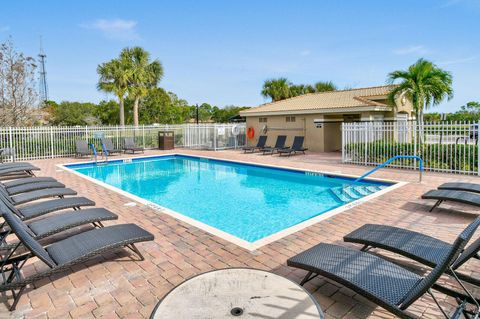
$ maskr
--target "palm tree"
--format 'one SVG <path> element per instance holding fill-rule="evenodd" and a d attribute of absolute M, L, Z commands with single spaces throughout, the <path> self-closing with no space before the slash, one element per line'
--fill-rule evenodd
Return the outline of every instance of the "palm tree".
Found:
<path fill-rule="evenodd" d="M 431 62 L 420 58 L 416 63 L 412 65 L 406 70 L 399 70 L 389 73 L 387 81 L 389 84 L 393 84 L 398 80 L 402 81 L 390 92 L 389 97 L 390 102 L 394 105 L 397 98 L 402 96 L 408 99 L 412 104 L 417 116 L 417 120 L 422 126 L 423 120 L 423 112 L 430 107 L 438 105 L 446 98 L 449 100 L 453 97 L 452 80 L 452 76 L 450 72 L 441 69 Z"/>
<path fill-rule="evenodd" d="M 102 64 L 97 67 L 97 72 L 100 77 L 97 86 L 98 89 L 106 92 L 115 94 L 119 100 L 120 116 L 120 125 L 124 127 L 125 123 L 124 101 L 128 88 L 128 82 L 129 74 L 125 63 L 119 59 L 114 59 L 110 61 Z"/>
<path fill-rule="evenodd" d="M 331 81 L 320 81 L 316 83 L 315 82 L 314 89 L 315 87 L 315 92 L 322 92 L 335 91 L 337 90 L 337 86 Z"/>
<path fill-rule="evenodd" d="M 279 78 L 277 79 L 270 79 L 265 81 L 261 92 L 262 96 L 266 98 L 270 97 L 273 102 L 285 99 L 291 97 L 290 90 L 291 83 L 285 78 Z"/>
<path fill-rule="evenodd" d="M 126 61 L 129 76 L 128 81 L 128 95 L 134 99 L 133 116 L 134 125 L 138 127 L 138 115 L 139 103 L 142 98 L 148 95 L 149 91 L 157 86 L 163 76 L 163 68 L 159 60 L 150 61 L 150 54 L 141 47 L 134 47 L 132 48 L 127 48 L 123 49 L 120 55 L 122 61 Z"/>
<path fill-rule="evenodd" d="M 293 97 L 310 93 L 314 93 L 316 91 L 314 87 L 310 85 L 307 85 L 302 84 L 298 85 L 291 85 L 289 88 L 290 92 L 290 96 Z"/>

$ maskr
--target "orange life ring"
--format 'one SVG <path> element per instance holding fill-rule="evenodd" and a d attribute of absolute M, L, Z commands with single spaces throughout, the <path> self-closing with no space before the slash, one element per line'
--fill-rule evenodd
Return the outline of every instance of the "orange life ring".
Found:
<path fill-rule="evenodd" d="M 247 136 L 249 140 L 250 138 L 250 140 L 254 138 L 255 132 L 254 128 L 253 127 L 249 127 L 247 130 Z"/>

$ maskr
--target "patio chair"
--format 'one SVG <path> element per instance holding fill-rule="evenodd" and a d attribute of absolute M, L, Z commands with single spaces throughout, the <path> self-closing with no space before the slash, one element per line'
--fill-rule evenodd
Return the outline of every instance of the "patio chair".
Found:
<path fill-rule="evenodd" d="M 106 151 L 108 156 L 109 155 L 119 153 L 120 153 L 123 151 L 115 148 L 113 143 L 111 139 L 107 138 L 101 138 L 102 147 L 102 151 L 104 152 Z"/>
<path fill-rule="evenodd" d="M 135 143 L 134 138 L 128 137 L 130 138 L 124 138 L 124 149 L 123 147 L 125 154 L 127 151 L 131 151 L 134 155 L 135 151 L 144 153 L 144 148 L 142 147 L 137 146 Z"/>
<path fill-rule="evenodd" d="M 2 189 L 11 196 L 18 194 L 34 191 L 43 189 L 56 188 L 65 188 L 65 185 L 57 181 L 47 181 L 43 182 L 41 181 L 39 182 L 31 183 L 27 183 L 9 187 L 7 187 L 2 183 L 0 183 L 0 189 Z"/>
<path fill-rule="evenodd" d="M 294 139 L 292 146 L 293 147 L 280 149 L 277 151 L 281 157 L 283 153 L 284 154 L 288 155 L 289 157 L 292 153 L 297 154 L 297 152 L 301 152 L 305 155 L 305 151 L 309 149 L 303 147 L 304 140 L 304 136 L 295 136 Z"/>
<path fill-rule="evenodd" d="M 65 196 L 73 195 L 77 195 L 77 192 L 69 188 L 50 188 L 42 189 L 26 192 L 11 196 L 3 187 L 0 187 L 0 194 L 7 200 L 14 205 L 18 205 L 45 198 L 56 197 L 62 198 Z"/>
<path fill-rule="evenodd" d="M 92 155 L 92 152 L 87 141 L 83 140 L 76 140 L 75 142 L 76 148 L 75 157 L 90 156 Z"/>
<path fill-rule="evenodd" d="M 11 178 L 16 178 L 25 176 L 29 177 L 30 176 L 34 176 L 34 175 L 33 171 L 40 170 L 39 168 L 32 165 L 28 163 L 21 163 L 18 162 L 14 163 L 8 163 L 9 165 L 7 166 L 1 166 L 6 164 L 0 164 L 0 173 L 0 177 L 4 179 Z M 11 164 L 17 164 L 15 165 L 10 165 Z"/>
<path fill-rule="evenodd" d="M 264 155 L 269 154 L 273 155 L 275 151 L 285 148 L 286 136 L 284 135 L 280 135 L 278 136 L 274 147 L 267 147 L 263 148 L 260 150 L 263 154 Z"/>
<path fill-rule="evenodd" d="M 450 183 L 445 183 L 439 186 L 438 189 L 447 190 L 454 190 L 471 192 L 476 193 L 480 193 L 480 184 L 464 182 L 448 182 Z"/>
<path fill-rule="evenodd" d="M 287 260 L 287 265 L 293 267 L 305 270 L 308 272 L 300 284 L 302 285 L 319 275 L 339 283 L 401 318 L 414 318 L 407 311 L 410 305 L 426 293 L 430 294 L 446 318 L 449 318 L 446 313 L 440 306 L 432 291 L 432 288 L 455 298 L 459 304 L 455 312 L 455 317 L 461 313 L 469 318 L 479 313 L 478 303 L 468 290 L 459 282 L 465 294 L 439 286 L 436 282 L 446 270 L 451 270 L 451 266 L 472 236 L 480 224 L 480 217 L 459 235 L 448 251 L 436 266 L 426 275 L 422 276 L 384 259 L 366 252 L 331 244 L 321 243 Z M 466 309 L 469 303 L 476 305 L 476 312 L 467 311 Z"/>
<path fill-rule="evenodd" d="M 26 221 L 49 213 L 58 211 L 66 209 L 71 209 L 78 210 L 82 207 L 89 206 L 94 206 L 95 202 L 87 198 L 83 197 L 75 197 L 63 198 L 48 200 L 36 203 L 31 203 L 27 205 L 23 205 L 20 207 L 16 207 L 2 194 L 0 194 L 0 201 L 4 204 L 22 220 Z"/>
<path fill-rule="evenodd" d="M 470 205 L 480 207 L 480 194 L 470 192 L 462 191 L 451 190 L 441 189 L 437 189 L 435 190 L 431 190 L 426 193 L 422 195 L 422 199 L 433 199 L 438 200 L 432 207 L 429 211 L 433 211 L 437 207 L 444 201 L 451 201 Z"/>
<path fill-rule="evenodd" d="M 259 138 L 256 146 L 247 146 L 242 148 L 242 149 L 244 152 L 245 153 L 249 152 L 253 153 L 257 150 L 262 150 L 260 149 L 268 148 L 268 146 L 266 146 L 267 136 L 265 135 L 261 135 Z"/>
<path fill-rule="evenodd" d="M 13 180 L 9 181 L 1 181 L 0 183 L 7 189 L 8 189 L 24 185 L 33 185 L 38 183 L 53 182 L 57 182 L 57 180 L 51 177 L 39 177 L 33 176 L 35 177 L 26 177 Z"/>
<path fill-rule="evenodd" d="M 343 237 L 344 241 L 352 243 L 363 244 L 362 251 L 367 251 L 373 248 L 378 248 L 393 252 L 414 260 L 430 267 L 434 267 L 441 262 L 451 248 L 452 244 L 424 234 L 409 230 L 392 226 L 373 224 L 366 224 Z M 480 251 L 480 237 L 464 249 L 456 261 L 452 264 L 452 269 L 457 277 L 462 280 L 480 287 L 480 280 L 471 276 L 457 271 L 461 266 L 471 259 L 480 259 L 478 252 Z"/>
<path fill-rule="evenodd" d="M 114 220 L 119 219 L 117 215 L 103 208 L 91 208 L 80 211 L 68 211 L 55 214 L 39 220 L 35 220 L 29 223 L 28 224 L 22 221 L 23 226 L 34 239 L 39 240 L 46 238 L 64 231 L 72 229 L 77 227 L 91 224 L 95 227 L 103 227 L 102 221 Z M 9 235 L 13 234 L 11 228 L 0 233 L 0 248 L 2 251 L 4 256 L 9 254 L 9 250 L 13 249 L 19 241 L 12 242 L 8 240 Z M 2 216 L 8 214 L 14 214 L 8 207 L 0 202 L 0 209 Z"/>
<path fill-rule="evenodd" d="M 72 269 L 72 266 L 82 264 L 88 260 L 119 248 L 127 247 L 138 256 L 140 260 L 145 259 L 135 245 L 136 243 L 154 240 L 154 236 L 135 224 L 123 224 L 99 228 L 77 234 L 54 243 L 44 248 L 32 237 L 16 217 L 8 213 L 5 217 L 12 230 L 20 241 L 17 247 L 24 246 L 30 253 L 14 256 L 16 248 L 3 260 L 0 266 L 0 273 L 4 279 L 0 286 L 0 292 L 12 292 L 13 302 L 9 310 L 14 310 L 25 288 L 30 285 L 61 271 Z M 36 257 L 42 262 L 47 265 L 48 269 L 23 277 L 22 268 L 32 257 Z"/>

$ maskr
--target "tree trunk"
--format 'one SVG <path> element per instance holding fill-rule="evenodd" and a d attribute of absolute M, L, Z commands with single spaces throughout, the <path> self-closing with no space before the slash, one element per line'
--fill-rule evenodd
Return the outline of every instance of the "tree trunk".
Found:
<path fill-rule="evenodd" d="M 139 99 L 140 98 L 135 98 L 133 112 L 134 127 L 135 126 L 137 127 L 139 123 L 138 118 Z"/>
<path fill-rule="evenodd" d="M 124 126 L 125 125 L 125 121 L 124 106 L 124 101 L 123 99 L 119 99 L 120 118 L 120 126 Z"/>

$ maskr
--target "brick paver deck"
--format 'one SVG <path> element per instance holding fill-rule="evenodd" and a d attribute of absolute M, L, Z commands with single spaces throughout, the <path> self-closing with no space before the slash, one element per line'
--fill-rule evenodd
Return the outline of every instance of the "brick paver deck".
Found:
<path fill-rule="evenodd" d="M 423 183 L 418 183 L 418 172 L 386 169 L 375 173 L 376 177 L 412 182 L 404 186 L 277 241 L 252 252 L 246 250 L 185 223 L 140 204 L 133 206 L 124 206 L 132 200 L 68 172 L 57 169 L 56 164 L 77 161 L 70 158 L 33 161 L 43 170 L 36 175 L 52 176 L 96 202 L 98 206 L 107 208 L 119 215 L 118 223 L 137 223 L 155 235 L 155 241 L 138 245 L 146 259 L 140 262 L 131 260 L 128 251 L 113 252 L 76 267 L 74 272 L 61 273 L 38 284 L 35 289 L 29 287 L 14 312 L 7 312 L 6 303 L 12 301 L 0 295 L 0 318 L 145 318 L 149 316 L 156 303 L 171 289 L 185 280 L 201 272 L 229 267 L 251 267 L 269 270 L 299 282 L 305 273 L 286 266 L 286 259 L 320 242 L 331 242 L 345 245 L 341 239 L 343 235 L 368 222 L 380 223 L 413 229 L 447 240 L 452 241 L 465 225 L 478 215 L 471 207 L 444 205 L 431 214 L 428 209 L 432 203 L 420 199 L 421 194 L 443 182 L 457 180 L 471 180 L 480 183 L 480 179 L 476 177 L 429 173 L 424 174 Z M 393 318 L 391 314 L 360 297 L 350 290 L 333 282 L 318 277 L 306 285 L 325 311 L 327 318 Z M 231 159 L 359 175 L 367 170 L 363 167 L 339 164 L 338 154 L 313 154 L 284 158 L 276 156 L 244 155 L 237 151 L 214 152 L 182 150 L 178 152 Z M 437 318 L 441 316 L 430 297 L 425 296 L 409 308 L 416 315 L 425 318 Z M 474 260 L 466 266 L 468 272 L 480 275 L 480 269 Z M 437 294 L 443 305 L 451 309 L 454 301 L 441 294 Z M 30 272 L 41 265 L 40 261 L 26 266 L 25 271 Z M 150 150 L 149 154 L 160 154 L 164 152 Z"/>

